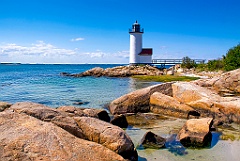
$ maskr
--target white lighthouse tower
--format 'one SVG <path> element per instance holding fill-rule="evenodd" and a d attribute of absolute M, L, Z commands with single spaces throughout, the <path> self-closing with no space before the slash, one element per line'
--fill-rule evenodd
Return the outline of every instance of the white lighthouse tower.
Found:
<path fill-rule="evenodd" d="M 132 30 L 131 28 L 129 32 L 130 36 L 130 56 L 129 63 L 133 65 L 134 64 L 138 64 L 140 60 L 139 55 L 141 53 L 142 49 L 142 39 L 143 29 L 140 28 L 140 23 L 139 25 L 137 21 L 132 25 Z"/>
<path fill-rule="evenodd" d="M 130 38 L 130 54 L 129 63 L 130 65 L 145 64 L 151 63 L 152 59 L 152 50 L 151 48 L 145 49 L 142 48 L 142 35 L 144 32 L 142 28 L 141 28 L 139 23 L 137 21 L 131 26 L 133 27 L 129 30 Z"/>

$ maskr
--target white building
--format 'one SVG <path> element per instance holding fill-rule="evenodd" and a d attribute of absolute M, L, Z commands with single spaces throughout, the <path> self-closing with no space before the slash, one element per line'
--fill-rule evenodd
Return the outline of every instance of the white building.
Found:
<path fill-rule="evenodd" d="M 131 26 L 133 27 L 129 30 L 130 38 L 130 56 L 129 63 L 130 65 L 145 64 L 150 64 L 152 61 L 152 48 L 142 48 L 142 35 L 144 32 L 142 28 L 141 30 L 140 23 L 139 25 L 137 21 Z"/>

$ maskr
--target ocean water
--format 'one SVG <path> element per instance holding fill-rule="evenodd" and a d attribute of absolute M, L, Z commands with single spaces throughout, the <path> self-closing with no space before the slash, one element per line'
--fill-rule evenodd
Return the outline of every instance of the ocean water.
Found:
<path fill-rule="evenodd" d="M 98 67 L 107 68 L 121 65 L 123 64 L 77 64 L 79 65 L 71 64 L 58 65 L 46 64 L 48 65 L 40 64 L 10 64 L 8 65 L 0 65 L 0 101 L 12 103 L 27 101 L 39 103 L 52 107 L 56 107 L 66 105 L 73 105 L 77 106 L 76 103 L 81 102 L 83 107 L 101 108 L 113 100 L 125 94 L 140 88 L 155 84 L 154 82 L 143 82 L 130 78 L 117 78 L 101 77 L 97 78 L 93 77 L 85 77 L 79 78 L 65 77 L 60 75 L 61 72 L 78 73 L 85 71 L 94 67 Z"/>

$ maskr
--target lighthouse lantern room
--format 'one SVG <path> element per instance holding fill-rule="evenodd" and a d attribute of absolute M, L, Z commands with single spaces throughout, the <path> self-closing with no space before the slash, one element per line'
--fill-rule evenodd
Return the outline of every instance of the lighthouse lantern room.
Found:
<path fill-rule="evenodd" d="M 129 64 L 131 65 L 146 64 L 150 64 L 152 61 L 152 50 L 151 48 L 147 48 L 143 49 L 142 46 L 142 35 L 144 32 L 144 31 L 140 26 L 140 24 L 136 21 L 132 26 L 132 27 L 133 28 L 129 29 L 130 39 L 130 55 Z"/>

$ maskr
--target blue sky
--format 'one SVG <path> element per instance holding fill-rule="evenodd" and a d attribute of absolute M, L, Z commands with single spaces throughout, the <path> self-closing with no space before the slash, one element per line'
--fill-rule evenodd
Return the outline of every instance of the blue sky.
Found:
<path fill-rule="evenodd" d="M 143 35 L 143 47 L 149 47 L 153 48 L 153 58 L 181 58 L 188 55 L 191 58 L 212 59 L 216 59 L 225 55 L 228 49 L 240 43 L 240 14 L 239 10 L 240 0 L 140 0 L 136 1 L 118 0 L 22 0 L 0 0 L 0 62 L 42 63 L 128 63 L 129 55 L 129 37 L 128 30 L 137 19 L 146 32 Z"/>

